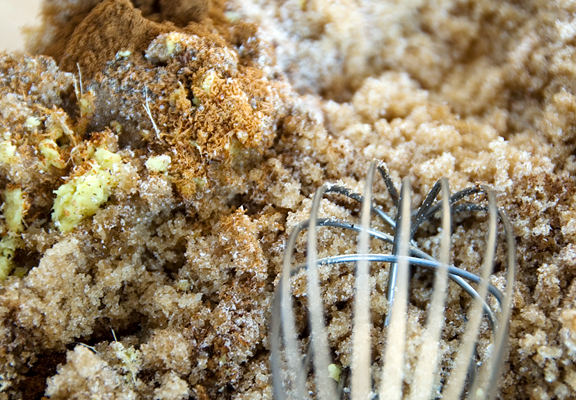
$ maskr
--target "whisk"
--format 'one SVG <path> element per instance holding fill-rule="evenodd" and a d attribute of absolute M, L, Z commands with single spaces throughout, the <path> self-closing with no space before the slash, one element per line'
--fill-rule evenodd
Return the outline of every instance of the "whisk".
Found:
<path fill-rule="evenodd" d="M 495 192 L 489 188 L 477 185 L 450 195 L 448 180 L 444 177 L 434 184 L 419 210 L 411 213 L 410 180 L 404 177 L 399 195 L 383 162 L 374 160 L 368 169 L 363 196 L 342 186 L 327 183 L 321 186 L 314 195 L 309 218 L 294 227 L 289 237 L 284 255 L 282 275 L 275 292 L 270 329 L 271 363 L 275 399 L 308 397 L 331 400 L 342 398 L 357 400 L 378 399 L 428 399 L 432 398 L 457 399 L 490 399 L 496 396 L 501 369 L 506 353 L 515 269 L 515 249 L 512 225 L 502 210 L 497 208 Z M 328 341 L 318 269 L 320 265 L 329 265 L 355 262 L 355 280 L 352 334 L 352 359 L 347 379 L 340 379 L 338 384 L 330 377 L 331 351 Z M 415 369 L 415 379 L 408 389 L 403 382 L 403 372 L 410 272 L 413 268 L 425 268 L 434 271 L 434 282 L 423 339 Z M 480 276 L 450 265 L 451 229 L 451 215 L 464 212 L 488 214 L 488 232 Z M 441 369 L 439 342 L 444 324 L 446 295 L 449 279 L 460 286 L 473 300 L 467 314 L 467 321 L 448 379 L 435 389 Z M 386 348 L 380 356 L 381 376 L 379 387 L 375 387 L 371 371 L 370 266 L 372 262 L 389 263 L 389 278 L 386 293 L 389 305 L 384 324 L 387 328 Z M 299 350 L 290 278 L 302 269 L 306 269 L 306 291 L 310 336 L 306 355 Z M 317 231 L 320 227 L 350 230 L 358 233 L 357 253 L 318 258 Z M 318 216 L 321 201 L 327 193 L 335 193 L 361 203 L 360 224 Z M 437 214 L 441 215 L 441 241 L 437 259 L 418 248 L 413 239 L 420 226 Z M 497 252 L 498 219 L 502 225 L 506 242 L 506 288 L 504 294 L 489 282 Z M 397 210 L 396 218 L 392 218 L 373 202 L 373 183 L 378 170 Z M 476 350 L 483 318 L 487 319 L 491 332 L 491 350 L 486 360 L 479 361 Z M 306 263 L 294 266 L 292 261 L 296 239 L 303 230 L 307 230 Z M 369 251 L 372 238 L 391 244 L 391 254 L 374 254 Z M 378 218 L 392 230 L 392 236 L 371 227 L 372 216 Z M 308 393 L 307 381 L 313 379 L 314 392 Z"/>

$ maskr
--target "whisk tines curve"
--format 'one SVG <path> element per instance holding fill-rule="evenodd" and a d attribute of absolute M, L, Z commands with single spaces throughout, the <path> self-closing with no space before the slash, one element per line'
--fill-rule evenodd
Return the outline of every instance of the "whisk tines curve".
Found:
<path fill-rule="evenodd" d="M 362 195 L 340 185 L 324 184 L 314 194 L 309 218 L 297 224 L 289 235 L 284 256 L 282 274 L 275 292 L 270 329 L 271 365 L 275 398 L 320 399 L 350 398 L 354 400 L 407 398 L 417 400 L 436 398 L 453 399 L 490 399 L 495 397 L 502 364 L 505 359 L 515 271 L 515 251 L 512 225 L 503 211 L 497 207 L 495 193 L 490 187 L 477 185 L 451 195 L 448 180 L 444 177 L 435 184 L 417 211 L 411 212 L 410 179 L 403 179 L 400 194 L 396 189 L 384 163 L 374 160 L 369 167 Z M 344 366 L 343 377 L 332 372 L 341 368 L 331 361 L 334 351 L 329 345 L 319 267 L 354 262 L 355 272 L 351 336 L 352 349 L 349 366 Z M 464 212 L 469 219 L 479 213 L 487 215 L 486 247 L 478 275 L 451 264 L 452 216 Z M 410 286 L 416 269 L 432 270 L 433 281 L 418 346 L 412 378 L 408 382 L 404 372 L 407 354 L 407 317 L 410 306 Z M 472 299 L 464 317 L 465 326 L 458 338 L 459 347 L 452 352 L 457 355 L 448 362 L 443 362 L 440 344 L 445 329 L 447 293 L 451 281 Z M 357 232 L 357 253 L 334 255 L 318 258 L 318 229 L 339 229 Z M 361 204 L 360 223 L 319 217 L 321 201 L 330 193 L 347 198 Z M 371 277 L 375 269 L 387 267 L 388 276 L 387 291 L 388 311 L 380 322 L 371 320 Z M 304 268 L 306 276 L 306 301 L 308 313 L 308 338 L 297 328 L 291 282 L 292 277 Z M 416 236 L 424 224 L 435 225 L 441 234 L 437 258 L 418 248 Z M 373 187 L 376 171 L 381 176 L 397 212 L 393 217 L 373 201 Z M 498 237 L 505 237 L 506 262 L 499 274 L 506 278 L 504 294 L 490 282 L 498 248 Z M 307 229 L 306 263 L 292 265 L 298 235 Z M 374 329 L 379 322 L 386 338 L 382 354 L 372 354 Z M 372 240 L 389 244 L 392 251 L 381 253 L 371 252 Z M 485 344 L 482 357 L 478 350 L 480 336 Z M 482 326 L 489 327 L 490 334 Z"/>

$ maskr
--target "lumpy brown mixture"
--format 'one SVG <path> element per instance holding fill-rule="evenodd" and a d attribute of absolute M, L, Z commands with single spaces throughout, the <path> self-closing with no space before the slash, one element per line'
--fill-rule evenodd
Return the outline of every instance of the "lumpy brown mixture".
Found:
<path fill-rule="evenodd" d="M 263 399 L 272 397 L 268 335 L 271 302 L 290 228 L 308 216 L 312 194 L 324 182 L 339 182 L 361 193 L 368 164 L 374 157 L 385 161 L 395 182 L 410 176 L 416 207 L 439 177 L 448 176 L 453 192 L 476 183 L 491 184 L 515 228 L 518 262 L 508 356 L 499 397 L 509 399 L 576 398 L 576 136 L 576 3 L 569 1 L 365 1 L 237 1 L 61 0 L 44 2 L 43 25 L 29 34 L 31 55 L 0 55 L 0 186 L 4 203 L 0 223 L 0 269 L 9 275 L 0 284 L 0 399 L 41 398 Z M 321 274 L 329 336 L 337 365 L 350 365 L 353 266 L 323 269 Z M 485 223 L 464 216 L 454 227 L 452 263 L 477 273 L 484 251 Z M 417 384 L 410 372 L 424 319 L 430 277 L 415 275 L 412 288 L 405 384 Z M 450 339 L 461 332 L 466 308 L 463 294 L 456 287 L 449 289 L 447 319 L 453 323 L 441 342 L 446 364 L 457 347 Z M 373 268 L 374 353 L 381 355 L 387 267 Z M 355 252 L 356 235 L 325 229 L 319 231 L 319 255 Z M 323 203 L 321 215 L 356 220 L 358 208 L 335 197 Z M 305 278 L 298 274 L 293 281 L 298 311 L 305 302 Z M 499 251 L 493 283 L 504 290 L 505 256 Z M 439 235 L 419 235 L 419 246 L 432 253 L 438 250 Z M 377 201 L 387 210 L 395 211 L 381 181 L 375 185 Z M 305 260 L 305 236 L 297 242 L 295 261 Z M 304 312 L 297 319 L 302 330 L 305 324 Z"/>

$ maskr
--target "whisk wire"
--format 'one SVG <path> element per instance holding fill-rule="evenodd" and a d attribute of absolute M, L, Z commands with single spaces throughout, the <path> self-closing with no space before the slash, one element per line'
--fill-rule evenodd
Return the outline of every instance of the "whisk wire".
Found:
<path fill-rule="evenodd" d="M 388 172 L 386 165 L 381 161 L 375 160 L 372 162 L 377 162 L 378 170 L 385 183 L 387 189 L 395 207 L 398 208 L 399 206 L 399 197 L 397 191 L 393 182 Z"/>
<path fill-rule="evenodd" d="M 505 339 L 508 335 L 511 309 L 513 285 L 508 283 L 503 302 L 501 302 L 501 310 L 500 323 L 494 334 L 494 347 L 492 351 L 492 357 L 488 358 L 487 362 L 482 365 L 480 376 L 485 378 L 478 386 L 474 386 L 471 391 L 472 395 L 477 399 L 487 398 L 490 399 L 495 398 L 497 385 L 489 384 L 498 380 L 506 352 L 507 341 Z M 498 216 L 503 225 L 508 245 L 507 252 L 507 262 L 509 266 L 514 265 L 516 252 L 514 242 L 513 229 L 511 223 L 502 211 L 498 209 Z M 507 273 L 507 282 L 514 282 L 515 278 L 515 268 L 509 267 Z"/>
<path fill-rule="evenodd" d="M 320 283 L 317 260 L 317 234 L 316 224 L 320 207 L 320 203 L 326 191 L 330 188 L 331 184 L 324 184 L 317 191 L 313 199 L 311 211 L 310 226 L 308 230 L 307 263 L 307 295 L 310 325 L 311 327 L 311 343 L 313 350 L 313 359 L 317 389 L 317 398 L 320 400 L 332 400 L 336 398 L 335 387 L 328 374 L 330 352 L 324 320 L 324 309 L 321 294 Z"/>
<path fill-rule="evenodd" d="M 401 200 L 398 215 L 393 253 L 398 256 L 398 263 L 392 263 L 390 269 L 395 269 L 395 279 L 389 278 L 389 311 L 387 320 L 389 328 L 387 334 L 385 353 L 383 360 L 385 360 L 382 371 L 381 383 L 379 392 L 380 398 L 393 400 L 402 398 L 403 374 L 406 324 L 406 320 L 409 265 L 407 257 L 409 253 L 411 215 L 410 206 L 410 183 L 408 178 L 403 178 L 401 193 Z"/>
<path fill-rule="evenodd" d="M 359 259 L 356 265 L 355 296 L 354 304 L 352 369 L 360 371 L 369 371 L 371 359 L 370 306 L 370 265 L 366 259 Z M 358 240 L 358 254 L 369 254 L 370 236 L 369 236 L 372 202 L 366 201 L 362 203 L 361 218 L 361 227 Z M 356 374 L 352 375 L 351 390 L 351 396 L 352 400 L 368 400 L 371 390 L 371 378 L 369 373 L 364 374 Z M 374 160 L 370 165 L 365 183 L 364 196 L 367 200 L 372 198 L 372 189 L 376 164 Z"/>
<path fill-rule="evenodd" d="M 420 351 L 416 368 L 416 374 L 419 378 L 419 384 L 411 386 L 411 400 L 423 400 L 430 399 L 433 391 L 434 382 L 438 364 L 439 354 L 439 350 L 437 344 L 439 342 L 444 321 L 444 314 L 446 293 L 448 285 L 448 268 L 450 249 L 451 225 L 449 195 L 449 186 L 447 178 L 442 178 L 439 182 L 441 186 L 442 196 L 442 235 L 440 249 L 439 266 L 435 275 L 434 289 L 430 305 L 428 319 L 423 341 Z"/>
<path fill-rule="evenodd" d="M 280 331 L 280 324 L 282 324 L 284 332 L 285 352 L 284 351 L 288 371 L 296 372 L 288 377 L 288 387 L 296 390 L 298 398 L 302 398 L 306 381 L 300 372 L 300 354 L 298 350 L 296 326 L 294 317 L 289 277 L 291 273 L 292 257 L 296 240 L 300 232 L 309 225 L 309 221 L 305 221 L 296 226 L 290 234 L 284 255 L 282 275 L 279 285 L 281 292 L 280 296 L 276 295 L 274 303 L 279 305 L 281 318 L 274 318 L 278 313 L 273 313 L 272 333 L 274 341 L 272 344 L 272 358 L 271 365 L 273 369 L 274 389 L 275 397 L 281 400 L 285 399 L 285 395 L 280 370 L 280 345 L 279 341 Z M 291 382 L 293 377 L 296 378 L 295 382 Z M 277 319 L 278 323 L 274 323 Z"/>
<path fill-rule="evenodd" d="M 432 188 L 426 197 L 422 205 L 414 218 L 414 220 L 410 234 L 410 239 L 412 240 L 416 232 L 421 225 L 425 220 L 425 215 L 432 205 L 439 193 L 441 188 L 441 181 L 438 181 Z"/>

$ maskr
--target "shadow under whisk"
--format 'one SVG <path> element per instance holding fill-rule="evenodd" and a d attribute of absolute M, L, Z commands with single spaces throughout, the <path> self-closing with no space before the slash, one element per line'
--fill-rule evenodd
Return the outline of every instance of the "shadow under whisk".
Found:
<path fill-rule="evenodd" d="M 490 399 L 496 397 L 502 364 L 505 359 L 515 271 L 515 250 L 512 226 L 504 212 L 497 208 L 495 193 L 489 187 L 475 186 L 450 195 L 448 181 L 445 177 L 435 184 L 419 209 L 413 213 L 410 207 L 410 181 L 405 177 L 399 194 L 383 163 L 376 160 L 369 165 L 363 196 L 339 185 L 325 184 L 317 190 L 313 199 L 309 219 L 298 223 L 290 234 L 284 256 L 282 276 L 275 291 L 270 331 L 271 359 L 275 399 L 297 398 L 335 399 L 348 398 L 361 400 L 374 399 Z M 355 281 L 352 332 L 352 361 L 344 377 L 337 383 L 330 375 L 332 350 L 329 346 L 318 266 L 355 262 Z M 414 371 L 414 379 L 410 385 L 405 385 L 403 368 L 406 349 L 407 318 L 411 268 L 424 268 L 434 272 L 433 290 L 429 300 L 428 315 Z M 461 212 L 482 213 L 488 215 L 488 232 L 480 276 L 450 265 L 451 243 L 451 216 Z M 459 346 L 451 363 L 450 376 L 437 387 L 442 369 L 440 342 L 445 323 L 445 306 L 449 281 L 455 282 L 473 300 L 466 316 L 466 327 L 459 340 Z M 370 265 L 373 261 L 390 264 L 387 292 L 389 311 L 385 317 L 386 345 L 383 354 L 371 355 Z M 345 229 L 358 233 L 357 253 L 318 258 L 317 231 L 320 227 Z M 289 278 L 302 269 L 306 269 L 306 292 L 309 322 L 309 345 L 303 355 L 300 349 Z M 335 193 L 361 203 L 360 225 L 350 222 L 318 217 L 321 200 L 329 193 Z M 441 238 L 437 260 L 417 247 L 414 237 L 420 226 L 440 214 Z M 502 224 L 506 243 L 506 290 L 503 294 L 490 282 L 497 251 L 498 221 Z M 373 202 L 372 187 L 377 171 L 381 176 L 398 211 L 393 219 Z M 480 362 L 476 353 L 482 322 L 485 317 L 491 330 L 489 356 Z M 292 259 L 297 236 L 307 229 L 306 264 L 293 266 Z M 370 245 L 372 238 L 392 245 L 390 254 L 371 254 Z M 378 218 L 393 234 L 371 228 L 372 217 Z M 381 376 L 376 381 L 370 372 L 375 359 L 381 366 Z M 307 381 L 313 380 L 313 393 L 308 393 Z M 471 197 L 475 202 L 465 201 Z"/>

